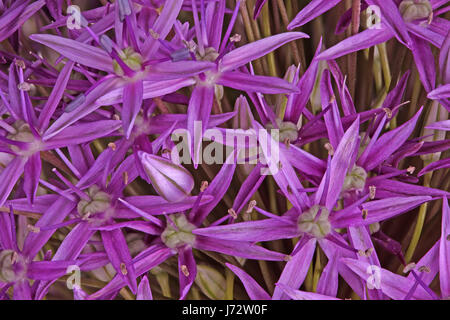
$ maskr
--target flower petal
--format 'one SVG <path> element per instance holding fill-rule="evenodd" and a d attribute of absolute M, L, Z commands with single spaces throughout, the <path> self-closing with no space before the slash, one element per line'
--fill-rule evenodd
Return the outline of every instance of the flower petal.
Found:
<path fill-rule="evenodd" d="M 219 65 L 219 68 L 222 72 L 235 69 L 261 57 L 275 50 L 286 43 L 295 40 L 302 38 L 309 38 L 309 36 L 300 32 L 288 32 L 261 39 L 238 48 L 224 55 Z"/>
<path fill-rule="evenodd" d="M 270 296 L 253 278 L 241 269 L 229 263 L 226 263 L 226 266 L 240 279 L 243 284 L 245 288 L 247 293 L 251 300 L 271 300 Z"/>
<path fill-rule="evenodd" d="M 99 48 L 67 38 L 48 34 L 31 34 L 29 38 L 46 46 L 51 48 L 70 60 L 85 66 L 105 71 L 114 74 L 113 62 L 112 58 L 103 50 Z"/>

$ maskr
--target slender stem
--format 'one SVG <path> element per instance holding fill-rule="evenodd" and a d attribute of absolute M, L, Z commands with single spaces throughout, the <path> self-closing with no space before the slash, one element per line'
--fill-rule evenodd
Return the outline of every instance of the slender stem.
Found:
<path fill-rule="evenodd" d="M 226 271 L 226 283 L 225 300 L 233 300 L 234 292 L 234 279 L 235 277 L 233 272 L 227 268 Z"/>
<path fill-rule="evenodd" d="M 311 292 L 313 291 L 313 269 L 314 271 L 313 264 L 313 263 L 312 260 L 308 270 L 305 280 L 305 287 L 306 291 Z"/>
<path fill-rule="evenodd" d="M 426 202 L 420 206 L 419 212 L 414 230 L 413 235 L 408 248 L 405 255 L 405 259 L 406 263 L 410 262 L 417 247 L 423 228 L 426 216 L 428 206 L 428 202 Z M 429 188 L 432 175 L 432 172 L 430 172 L 425 175 L 424 180 L 424 186 Z"/>
<path fill-rule="evenodd" d="M 386 43 L 382 43 L 378 45 L 377 46 L 379 50 L 381 62 L 381 67 L 382 67 L 385 85 L 385 91 L 389 90 L 392 78 L 388 59 L 386 47 Z"/>
<path fill-rule="evenodd" d="M 305 64 L 306 64 L 306 60 L 304 54 L 304 50 L 300 51 L 295 42 L 296 41 L 293 41 L 289 43 L 294 56 L 294 60 L 297 65 L 300 63 L 301 65 L 301 72 L 303 73 L 306 67 Z M 290 21 L 287 12 L 286 8 L 284 4 L 283 0 L 277 0 L 278 7 L 282 18 L 283 24 L 284 24 L 286 28 Z M 301 43 L 301 40 L 298 42 Z"/>
<path fill-rule="evenodd" d="M 254 32 L 253 32 L 251 20 L 247 10 L 245 2 L 244 1 L 240 4 L 240 8 L 241 15 L 243 20 L 246 33 L 249 42 L 253 42 L 256 40 Z M 257 74 L 264 74 L 263 72 L 263 68 L 260 60 L 259 59 L 253 62 L 255 70 Z"/>
<path fill-rule="evenodd" d="M 321 273 L 322 273 L 322 267 L 321 263 L 319 247 L 316 250 L 316 258 L 314 271 L 313 276 L 313 292 L 317 292 L 317 288 Z"/>
<path fill-rule="evenodd" d="M 271 32 L 269 14 L 269 10 L 268 3 L 267 3 L 263 6 L 262 11 L 262 30 L 264 37 L 268 37 L 271 36 Z M 272 76 L 277 77 L 277 71 L 274 52 L 269 52 L 266 57 L 268 65 L 269 73 Z"/>
<path fill-rule="evenodd" d="M 357 52 L 353 52 L 348 56 L 349 62 L 348 60 L 349 66 L 349 89 L 350 93 L 354 98 L 355 94 L 356 81 L 357 63 Z M 361 0 L 352 0 L 352 13 L 351 34 L 352 36 L 358 33 L 360 26 L 361 4 Z"/>
<path fill-rule="evenodd" d="M 412 93 L 411 97 L 411 101 L 409 111 L 409 118 L 411 118 L 417 110 L 417 105 L 418 103 L 421 90 L 421 83 L 419 75 L 417 69 L 414 68 L 414 84 Z"/>

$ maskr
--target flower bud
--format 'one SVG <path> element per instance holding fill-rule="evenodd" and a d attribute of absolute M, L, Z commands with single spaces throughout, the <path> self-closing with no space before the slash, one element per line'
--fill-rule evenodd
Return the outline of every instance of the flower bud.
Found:
<path fill-rule="evenodd" d="M 225 296 L 226 280 L 224 276 L 212 267 L 205 265 L 198 265 L 197 268 L 198 270 L 195 282 L 199 287 L 204 294 L 209 298 L 215 300 L 224 300 Z"/>
<path fill-rule="evenodd" d="M 188 196 L 194 187 L 194 180 L 190 172 L 180 165 L 175 164 L 169 160 L 158 156 L 139 151 L 138 155 L 146 173 L 157 193 L 169 202 L 177 202 L 182 200 Z"/>

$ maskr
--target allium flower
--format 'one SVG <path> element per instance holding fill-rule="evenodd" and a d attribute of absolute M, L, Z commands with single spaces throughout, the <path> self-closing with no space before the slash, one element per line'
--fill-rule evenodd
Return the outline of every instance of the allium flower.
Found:
<path fill-rule="evenodd" d="M 13 155 L 13 157 L 2 172 L 0 178 L 8 183 L 1 184 L 0 193 L 0 205 L 3 205 L 20 176 L 24 173 L 24 190 L 30 202 L 34 201 L 41 169 L 41 163 L 40 152 L 65 147 L 71 145 L 84 143 L 109 134 L 115 131 L 119 128 L 117 120 L 105 120 L 97 121 L 95 127 L 88 123 L 78 124 L 69 127 L 50 138 L 46 134 L 49 123 L 65 90 L 73 65 L 69 62 L 58 77 L 58 84 L 54 89 L 44 106 L 38 118 L 37 117 L 27 91 L 30 85 L 24 79 L 23 61 L 16 61 L 10 66 L 9 87 L 9 99 L 0 91 L 3 102 L 10 115 L 6 120 L 1 120 L 0 124 L 2 133 L 0 137 L 1 151 Z"/>
<path fill-rule="evenodd" d="M 73 1 L 51 0 L 0 0 L 0 300 L 111 299 L 140 300 L 182 299 L 331 300 L 379 300 L 448 299 L 450 294 L 449 230 L 449 159 L 450 39 L 447 0 L 331 0 L 293 1 L 157 0 Z"/>
<path fill-rule="evenodd" d="M 0 212 L 0 300 L 7 299 L 6 291 L 13 286 L 14 300 L 30 300 L 35 298 L 36 286 L 31 287 L 30 280 L 35 280 L 36 284 L 42 281 L 54 280 L 65 274 L 68 267 L 76 263 L 73 261 L 49 261 L 51 257 L 52 252 L 47 252 L 43 261 L 36 261 L 33 255 L 28 255 L 26 246 L 20 249 L 17 238 L 21 233 L 17 234 L 14 215 L 11 207 L 11 214 Z M 26 227 L 22 222 L 18 227 L 20 233 L 20 229 Z"/>
<path fill-rule="evenodd" d="M 162 212 L 165 216 L 166 223 L 164 223 L 150 215 L 157 214 L 156 210 L 151 213 L 146 209 L 145 211 L 125 202 L 126 206 L 149 221 L 141 224 L 140 230 L 148 233 L 156 237 L 149 248 L 134 258 L 133 265 L 137 275 L 144 274 L 173 255 L 178 255 L 178 264 L 180 287 L 180 300 L 185 298 L 195 279 L 197 269 L 192 249 L 213 251 L 250 259 L 284 260 L 286 256 L 255 245 L 249 240 L 223 241 L 197 236 L 195 232 L 210 212 L 220 198 L 219 196 L 225 192 L 230 181 L 236 165 L 230 164 L 224 166 L 209 186 L 199 194 L 189 213 L 182 212 L 171 214 L 172 210 L 166 210 Z M 125 285 L 122 278 L 116 276 L 105 288 L 93 294 L 91 298 L 103 297 L 115 292 Z M 215 199 L 204 205 L 200 204 L 202 199 L 214 195 Z M 118 225 L 133 227 L 133 222 Z M 181 206 L 177 202 L 171 207 Z"/>

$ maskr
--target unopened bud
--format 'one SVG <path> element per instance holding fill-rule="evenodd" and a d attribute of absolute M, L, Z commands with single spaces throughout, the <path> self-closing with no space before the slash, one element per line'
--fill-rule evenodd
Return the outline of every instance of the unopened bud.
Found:
<path fill-rule="evenodd" d="M 194 187 L 194 180 L 189 171 L 180 165 L 175 164 L 169 160 L 158 156 L 149 154 L 139 150 L 138 155 L 148 177 L 158 194 L 168 201 L 171 202 L 176 202 L 182 200 L 188 196 Z"/>

